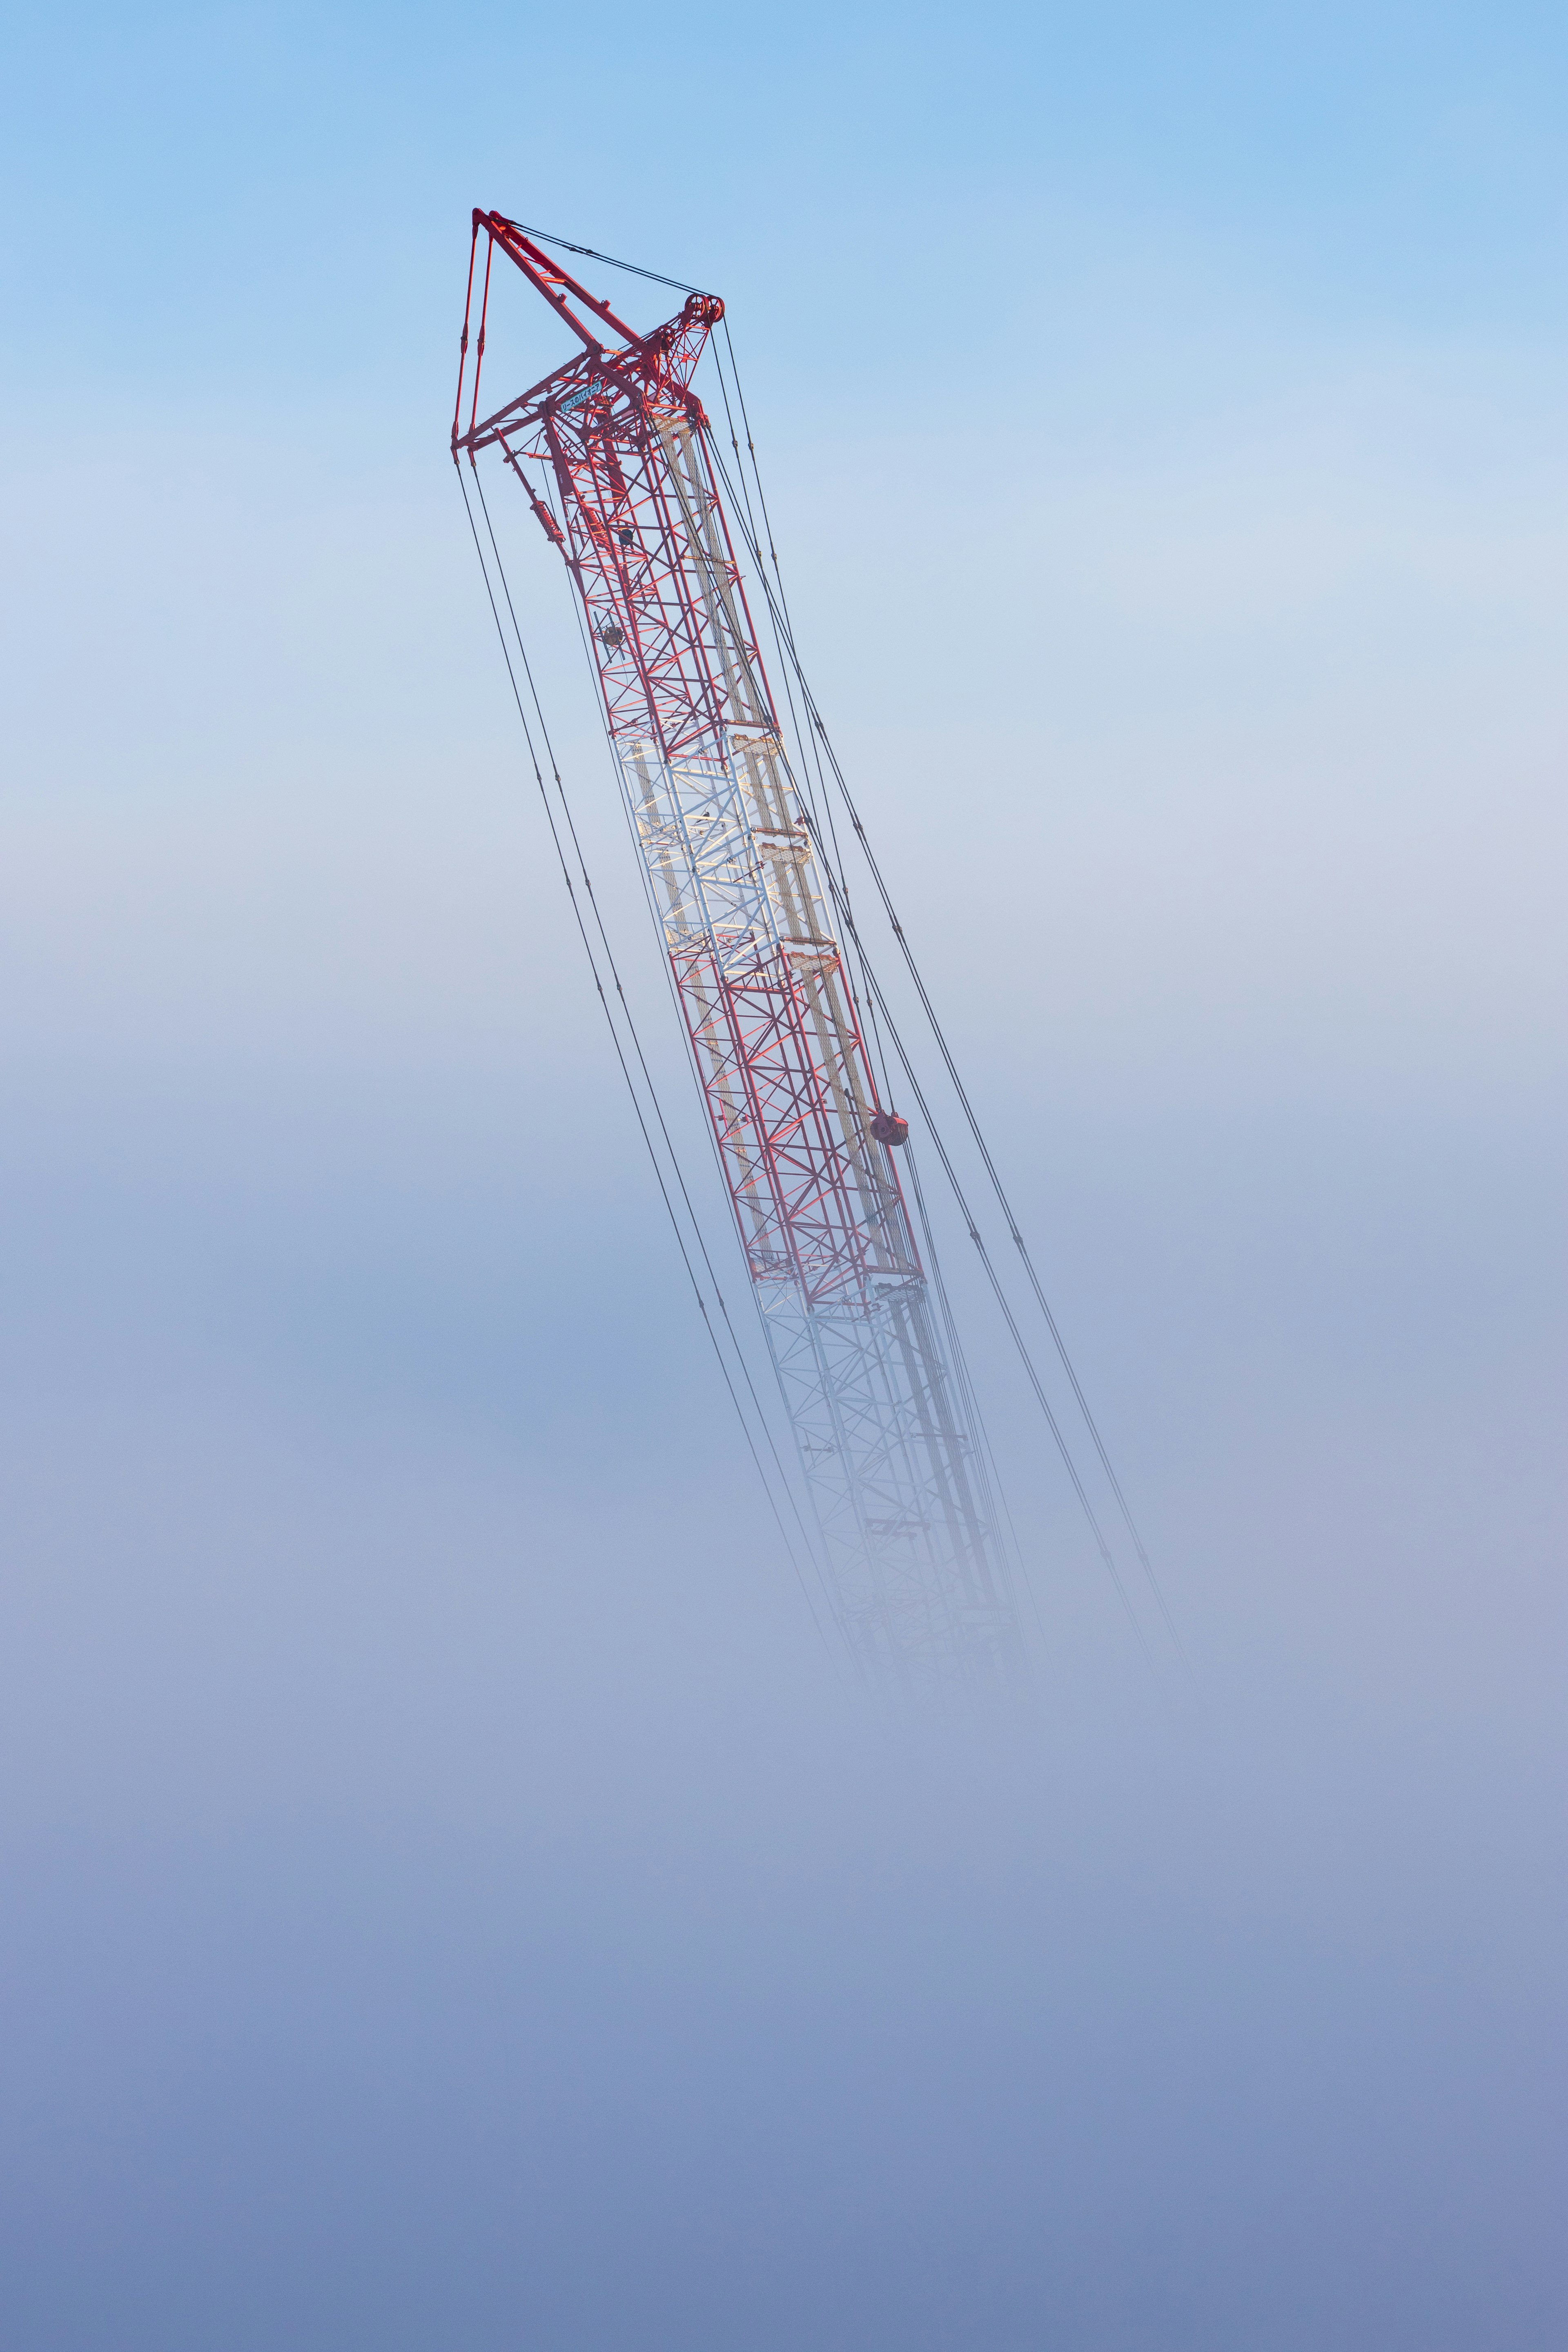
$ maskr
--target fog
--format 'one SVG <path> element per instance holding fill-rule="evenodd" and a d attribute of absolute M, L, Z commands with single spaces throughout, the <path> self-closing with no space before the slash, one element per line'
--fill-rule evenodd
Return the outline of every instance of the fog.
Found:
<path fill-rule="evenodd" d="M 961 40 L 940 19 L 702 23 L 708 184 L 633 134 L 687 85 L 646 28 L 258 12 L 26 22 L 7 329 L 7 853 L 0 875 L 0 2336 L 22 2352 L 1522 2352 L 1559 2340 L 1563 2186 L 1561 162 L 1547 123 L 1561 42 L 1521 11 L 1311 41 L 1252 10 L 1193 10 L 1191 58 L 1140 10 L 1090 35 L 983 13 Z M 535 214 L 728 296 L 807 669 L 831 724 L 1162 1578 L 1191 1666 L 1132 1639 L 945 1206 L 947 1260 L 1029 1571 L 1035 1691 L 1018 1714 L 924 1720 L 868 1699 L 816 1629 L 741 1444 L 636 1135 L 527 773 L 444 447 L 469 205 Z M 695 1180 L 710 1176 L 565 602 L 564 583 L 526 515 L 503 523 L 523 624 L 627 985 Z M 566 103 L 592 68 L 614 153 Z"/>

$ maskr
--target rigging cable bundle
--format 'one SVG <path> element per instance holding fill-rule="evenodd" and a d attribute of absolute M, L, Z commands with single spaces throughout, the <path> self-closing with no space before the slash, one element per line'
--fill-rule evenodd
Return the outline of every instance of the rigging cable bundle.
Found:
<path fill-rule="evenodd" d="M 837 835 L 837 800 L 890 924 L 945 1070 L 1142 1570 L 1173 1639 L 1175 1629 L 800 663 L 722 302 L 715 296 L 476 208 L 451 447 L 526 743 L 581 939 L 683 1261 L 780 1533 L 808 1592 L 801 1557 L 861 1674 L 916 1692 L 1016 1690 L 1027 1674 L 1013 1573 L 1017 1552 L 934 1246 L 905 1118 L 894 1106 L 888 1046 L 933 1145 L 1105 1566 L 1145 1650 L 1144 1631 L 856 922 Z M 543 535 L 565 560 L 641 877 L 799 1462 L 802 1514 L 722 1293 L 610 946 L 549 737 L 476 462 L 491 448 L 521 485 Z M 581 347 L 563 366 L 487 415 L 479 411 L 492 269 L 498 250 L 553 309 Z M 677 316 L 642 335 L 549 257 L 548 244 L 685 293 Z M 798 754 L 792 761 L 761 652 L 732 528 L 762 591 Z M 691 378 L 711 352 L 735 465 L 731 474 Z M 487 239 L 471 376 L 468 366 L 479 235 Z M 485 527 L 483 541 L 463 475 L 466 458 Z"/>

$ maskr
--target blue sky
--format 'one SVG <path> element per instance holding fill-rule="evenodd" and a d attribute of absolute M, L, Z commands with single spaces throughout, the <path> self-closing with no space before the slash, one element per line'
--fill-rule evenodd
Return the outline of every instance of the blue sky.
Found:
<path fill-rule="evenodd" d="M 6 856 L 0 864 L 5 1575 L 0 1581 L 4 2332 L 32 2352 L 833 2347 L 847 2352 L 1531 2352 L 1563 2334 L 1560 1483 L 1564 70 L 1562 17 L 1535 7 L 1216 8 L 440 16 L 424 7 L 16 12 L 4 37 Z M 1172 1709 L 1130 1645 L 953 1243 L 949 1251 L 1044 1620 L 1039 1709 L 1024 1727 L 908 1734 L 864 1719 L 826 1669 L 725 1417 L 546 860 L 445 449 L 472 204 L 481 202 L 717 289 L 728 299 L 804 649 L 1198 1665 L 1202 1706 Z M 673 1086 L 680 1076 L 557 572 L 526 516 L 509 526 L 515 583 L 600 889 Z M 493 364 L 552 363 L 550 334 L 518 306 Z"/>

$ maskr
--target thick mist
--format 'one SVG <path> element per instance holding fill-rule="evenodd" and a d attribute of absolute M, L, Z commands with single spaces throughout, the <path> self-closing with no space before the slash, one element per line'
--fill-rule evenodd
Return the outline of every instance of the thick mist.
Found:
<path fill-rule="evenodd" d="M 21 26 L 8 313 L 6 855 L 1 868 L 0 1413 L 0 2339 L 22 2352 L 1531 2352 L 1563 2336 L 1561 1204 L 1563 389 L 1558 35 L 1526 10 L 1274 25 L 1247 7 L 1076 26 L 1009 11 L 732 28 L 678 61 L 624 11 L 564 31 L 481 15 L 460 53 L 429 13 L 172 11 Z M 524 767 L 444 444 L 473 202 L 510 208 L 727 294 L 803 649 L 1157 1564 L 1194 1671 L 1151 1670 L 1120 1612 L 945 1206 L 944 1252 L 1029 1568 L 1037 1689 L 1019 1717 L 912 1722 L 868 1703 L 822 1643 L 754 1485 L 636 1138 Z M 510 565 L 600 898 L 695 1178 L 707 1170 L 556 565 L 526 514 L 501 517 Z M 699 90 L 705 181 L 643 132 Z M 565 102 L 591 70 L 605 137 Z M 519 320 L 528 381 L 557 353 Z"/>

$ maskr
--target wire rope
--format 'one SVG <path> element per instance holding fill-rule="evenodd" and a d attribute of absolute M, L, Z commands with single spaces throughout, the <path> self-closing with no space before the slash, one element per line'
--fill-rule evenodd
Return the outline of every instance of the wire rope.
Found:
<path fill-rule="evenodd" d="M 1146 1580 L 1174 1646 L 1190 1674 L 1189 1659 L 1123 1489 L 1040 1279 L 919 965 L 898 916 L 890 893 L 800 662 L 738 373 L 726 325 L 726 338 L 762 512 L 768 528 L 768 550 L 778 581 L 776 592 L 770 582 L 748 499 L 739 498 L 717 451 L 715 457 L 752 555 L 786 667 L 795 675 L 811 726 L 803 732 L 815 753 L 818 741 L 831 772 L 961 1108 L 1007 1227 Z"/>
<path fill-rule="evenodd" d="M 668 1124 L 663 1107 L 626 992 L 593 885 L 540 698 L 481 480 L 474 467 L 475 486 L 502 591 L 567 830 L 621 1010 L 695 1240 L 765 1439 L 808 1553 L 812 1545 L 734 1327 Z"/>
<path fill-rule="evenodd" d="M 1142 1628 L 1070 1450 L 978 1227 L 933 1114 L 876 976 L 854 915 L 835 832 L 824 864 L 831 898 L 866 982 L 868 1007 L 880 1044 L 880 1024 L 886 1024 L 904 1072 L 1005 1323 L 1113 1588 L 1151 1665 L 1154 1664 Z M 805 698 L 810 694 L 763 574 L 763 582 L 786 681 L 793 671 Z M 715 463 L 734 508 L 745 506 L 716 450 Z M 761 551 L 753 530 L 748 539 L 748 551 L 763 573 Z M 928 1220 L 923 1234 L 933 1258 L 933 1275 L 941 1269 Z M 795 721 L 797 734 L 814 751 L 813 733 Z M 827 789 L 819 754 L 816 762 L 825 800 Z M 1038 1622 L 1037 1602 L 1031 1581 L 1028 1586 Z"/>
<path fill-rule="evenodd" d="M 702 294 L 716 299 L 709 291 L 597 251 L 552 233 L 499 215 L 510 226 L 542 243 L 557 247 L 584 257 L 591 258 L 645 279 L 689 294 Z"/>
<path fill-rule="evenodd" d="M 1048 1643 L 1034 1580 L 1029 1573 L 984 1417 L 969 1368 L 957 1321 L 952 1310 L 921 1180 L 916 1154 L 905 1146 L 906 1167 L 959 1389 L 979 1443 L 988 1507 L 997 1528 L 999 1541 L 1005 1526 L 1004 1559 L 1005 1563 L 1010 1547 L 1011 1563 L 1028 1599 L 1043 1649 Z"/>
<path fill-rule="evenodd" d="M 721 1345 L 675 1210 L 599 970 L 539 763 L 489 574 L 460 466 L 455 467 L 487 594 L 551 835 L 577 928 L 619 1064 L 683 1265 L 724 1381 L 788 1559 L 805 1594 L 818 1635 L 832 1654 L 803 1573 Z"/>
<path fill-rule="evenodd" d="M 1142 1626 L 1034 1360 L 971 1208 L 910 1059 L 875 974 L 870 982 L 880 1002 L 889 1033 L 921 1116 L 934 1146 L 1036 1399 L 1047 1425 L 1107 1573 L 1152 1668 L 1155 1663 Z"/>
<path fill-rule="evenodd" d="M 969 1373 L 946 1286 L 933 1230 L 921 1195 L 918 1202 L 921 1234 L 960 1396 L 980 1444 L 977 1465 L 986 1520 L 1001 1537 L 993 1487 L 1000 1494 L 1000 1483 L 989 1434 Z M 881 1071 L 883 1100 L 891 1102 L 893 1091 L 878 1017 L 877 994 L 868 971 L 863 970 L 861 984 L 857 986 L 857 969 L 865 967 L 865 951 L 858 931 L 850 925 L 843 928 L 838 944 L 850 999 L 857 1011 L 864 1013 L 871 1034 L 876 1063 Z M 847 887 L 828 796 L 817 761 L 821 797 L 812 792 L 809 770 L 797 779 L 791 771 L 789 779 L 803 801 L 807 820 L 830 877 L 847 898 Z M 791 685 L 791 667 L 775 628 L 773 633 L 793 728 L 798 740 L 810 740 L 796 713 Z M 1037 1625 L 1044 1640 L 1037 1599 L 1027 1576 L 1005 1496 L 1000 1498 Z M 737 496 L 716 450 L 706 420 L 702 420 L 698 429 L 734 507 Z M 739 460 L 739 446 L 722 364 L 714 353 L 731 443 Z M 742 534 L 754 551 L 756 531 L 743 468 L 740 472 L 741 496 L 751 529 Z M 1011 1569 L 1004 1545 L 1000 1556 L 1005 1586 L 1011 1584 Z M 737 401 L 741 389 L 736 377 Z"/>
<path fill-rule="evenodd" d="M 973 1243 L 979 1255 L 985 1274 L 1088 1525 L 1102 1563 L 1150 1665 L 1154 1664 L 1142 1627 L 1054 1410 L 963 1191 L 950 1155 L 873 969 L 855 919 L 836 831 L 829 823 L 830 855 L 823 861 L 836 913 L 841 919 L 844 932 L 854 947 L 855 954 L 867 985 L 868 1009 L 874 1022 L 879 1008 L 926 1127 L 930 1132 Z M 820 736 L 834 769 L 835 776 L 896 933 L 903 938 L 879 871 L 872 862 L 860 821 L 835 758 L 797 656 L 783 598 L 782 572 L 776 597 L 768 583 L 743 469 L 739 467 L 741 488 L 739 495 L 717 448 L 710 453 L 753 562 L 755 563 L 767 604 L 787 687 L 792 672 L 815 727 L 802 730 L 798 719 L 795 719 L 796 733 L 811 748 L 822 787 L 824 803 L 831 810 L 820 753 L 816 751 L 816 737 Z M 729 342 L 737 401 L 746 425 L 748 446 L 755 472 L 754 446 L 746 415 L 737 369 L 734 366 L 732 342 Z M 944 1290 L 928 1218 L 922 1219 L 924 1236 L 931 1249 L 934 1280 L 939 1286 L 939 1301 Z M 759 473 L 757 477 L 758 498 L 765 520 L 768 520 L 769 551 L 776 569 L 779 567 Z M 939 1030 L 937 1039 L 956 1085 L 958 1076 Z M 720 379 L 733 441 L 736 440 L 721 365 Z M 933 1031 L 938 1026 L 928 997 L 921 992 Z M 952 1339 L 956 1339 L 956 1328 L 949 1313 L 944 1317 Z M 955 1376 L 968 1385 L 955 1364 Z M 977 1404 L 969 1387 L 973 1411 Z M 795 698 L 789 695 L 793 719 Z M 974 1125 L 973 1111 L 969 1111 L 971 1126 Z M 961 1096 L 968 1111 L 967 1097 Z M 1031 1600 L 1035 1601 L 1032 1583 L 1030 1584 Z M 1035 1607 L 1038 1622 L 1037 1600 Z"/>

